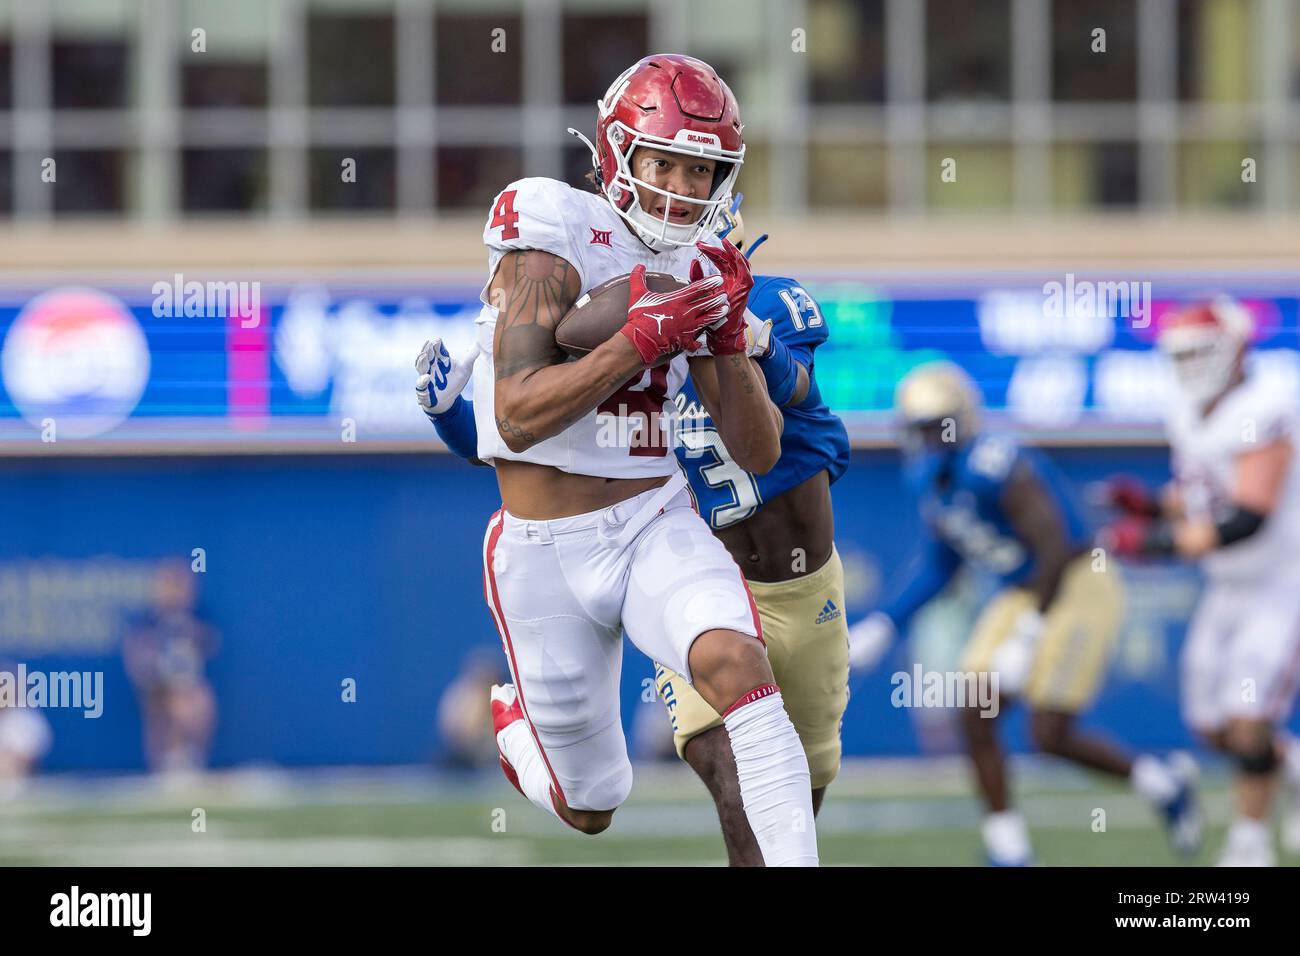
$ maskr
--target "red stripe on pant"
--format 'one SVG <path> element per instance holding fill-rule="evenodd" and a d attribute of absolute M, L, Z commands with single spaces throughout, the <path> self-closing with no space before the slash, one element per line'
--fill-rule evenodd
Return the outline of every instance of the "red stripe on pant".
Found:
<path fill-rule="evenodd" d="M 528 716 L 527 707 L 511 640 L 495 580 L 493 561 L 496 547 L 504 527 L 503 509 L 495 514 L 492 520 L 501 519 L 490 533 L 485 556 L 485 576 L 484 580 L 485 598 L 488 602 L 503 640 L 520 707 L 530 731 L 541 754 L 554 790 L 553 800 L 557 798 L 567 806 L 563 790 L 545 752 L 532 721 Z"/>

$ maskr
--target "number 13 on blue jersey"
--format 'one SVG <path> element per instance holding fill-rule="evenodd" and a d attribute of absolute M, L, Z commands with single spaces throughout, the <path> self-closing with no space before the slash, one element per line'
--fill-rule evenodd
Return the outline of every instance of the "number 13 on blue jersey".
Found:
<path fill-rule="evenodd" d="M 755 476 L 741 468 L 730 456 L 716 429 L 712 427 L 683 428 L 678 434 L 687 458 L 712 457 L 712 463 L 702 465 L 698 471 L 709 487 L 729 494 L 729 500 L 716 504 L 703 500 L 703 496 L 697 494 L 701 508 L 708 508 L 708 513 L 703 515 L 714 529 L 724 528 L 750 517 L 757 511 L 762 501 Z"/>

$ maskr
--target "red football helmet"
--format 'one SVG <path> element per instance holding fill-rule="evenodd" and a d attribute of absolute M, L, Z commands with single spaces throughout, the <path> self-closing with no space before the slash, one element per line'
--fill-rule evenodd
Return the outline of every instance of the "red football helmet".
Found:
<path fill-rule="evenodd" d="M 1232 379 L 1237 363 L 1253 333 L 1253 321 L 1245 308 L 1231 298 L 1221 297 L 1209 302 L 1199 303 L 1169 314 L 1162 323 L 1158 340 L 1160 346 L 1172 360 L 1177 383 L 1192 400 L 1204 404 L 1221 394 Z"/>
<path fill-rule="evenodd" d="M 659 252 L 673 246 L 687 246 L 716 231 L 718 218 L 725 210 L 745 152 L 737 103 L 729 88 L 709 65 L 692 57 L 672 54 L 647 56 L 622 73 L 598 102 L 596 145 L 571 128 L 592 149 L 601 191 L 616 213 L 628 221 L 647 245 Z M 708 199 L 686 198 L 633 177 L 629 162 L 633 150 L 639 146 L 712 159 L 717 163 Z M 668 197 L 663 218 L 644 212 L 637 199 L 637 188 Z M 680 224 L 670 221 L 668 208 L 685 204 L 703 207 L 696 222 Z"/>

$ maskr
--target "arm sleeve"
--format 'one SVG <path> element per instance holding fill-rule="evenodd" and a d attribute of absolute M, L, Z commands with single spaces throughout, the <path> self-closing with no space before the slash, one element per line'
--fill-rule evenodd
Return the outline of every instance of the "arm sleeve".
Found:
<path fill-rule="evenodd" d="M 771 353 L 758 363 L 763 372 L 774 402 L 779 405 L 786 404 L 797 382 L 797 362 L 811 376 L 813 372 L 813 351 L 828 339 L 828 330 L 821 308 L 809 294 L 791 278 L 761 276 L 756 279 L 755 289 L 750 298 L 750 309 L 759 320 L 771 320 L 773 324 Z"/>
<path fill-rule="evenodd" d="M 434 426 L 439 436 L 453 453 L 464 459 L 473 459 L 477 454 L 477 434 L 472 402 L 458 396 L 446 413 L 434 417 Z"/>
<path fill-rule="evenodd" d="M 777 336 L 773 335 L 770 341 L 770 350 L 767 356 L 758 360 L 757 364 L 763 373 L 771 400 L 778 406 L 785 406 L 793 396 L 798 383 L 798 364 L 803 364 L 806 372 L 808 368 L 807 362 L 799 363 L 792 349 L 788 348 Z"/>
<path fill-rule="evenodd" d="M 949 582 L 961 563 L 960 557 L 955 550 L 931 533 L 926 539 L 923 549 L 910 574 L 902 582 L 895 582 L 890 598 L 879 609 L 891 618 L 899 634 L 904 633 L 913 615 L 925 604 L 935 597 Z"/>

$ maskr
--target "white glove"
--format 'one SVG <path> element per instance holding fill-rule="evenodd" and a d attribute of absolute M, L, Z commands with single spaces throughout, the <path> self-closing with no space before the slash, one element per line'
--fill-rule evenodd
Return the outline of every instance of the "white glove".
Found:
<path fill-rule="evenodd" d="M 426 342 L 414 363 L 419 375 L 416 384 L 416 395 L 421 408 L 431 420 L 449 411 L 456 398 L 460 395 L 472 374 L 475 362 L 481 350 L 480 346 L 476 343 L 471 353 L 462 360 L 453 359 L 440 338 Z"/>
<path fill-rule="evenodd" d="M 770 343 L 773 325 L 772 320 L 761 320 L 747 309 L 745 313 L 746 325 L 746 356 L 753 358 L 764 358 L 770 350 Z M 701 335 L 699 348 L 685 352 L 690 357 L 712 357 L 705 336 Z M 725 318 L 716 324 L 720 324 Z"/>
<path fill-rule="evenodd" d="M 1031 608 L 1023 612 L 1014 623 L 1011 635 L 998 646 L 993 655 L 990 669 L 997 674 L 999 694 L 1016 695 L 1023 690 L 1030 674 L 1043 628 L 1043 617 L 1038 610 Z"/>
<path fill-rule="evenodd" d="M 752 358 L 762 358 L 767 355 L 771 347 L 770 342 L 773 324 L 771 320 L 760 320 L 747 309 L 745 313 L 746 325 L 746 355 Z"/>
<path fill-rule="evenodd" d="M 849 657 L 850 667 L 855 670 L 866 670 L 874 667 L 884 656 L 896 636 L 895 628 L 891 618 L 885 613 L 876 611 L 849 628 Z"/>

